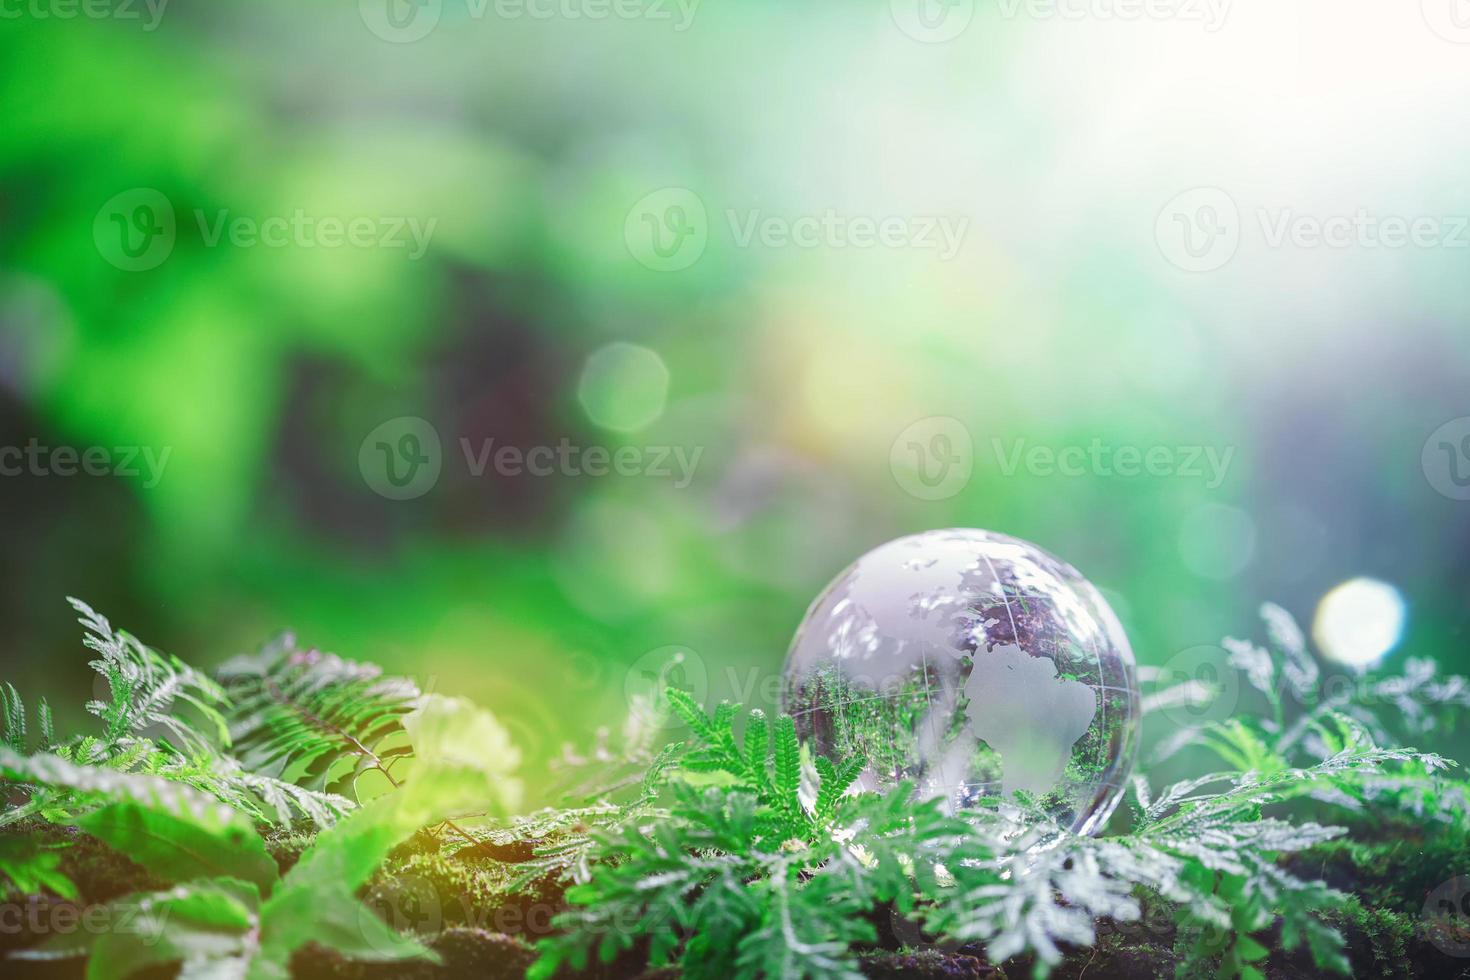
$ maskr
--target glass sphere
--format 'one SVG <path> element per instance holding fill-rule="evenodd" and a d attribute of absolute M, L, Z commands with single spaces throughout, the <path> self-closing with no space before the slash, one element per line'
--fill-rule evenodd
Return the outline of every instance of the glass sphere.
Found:
<path fill-rule="evenodd" d="M 922 798 L 943 797 L 953 811 L 972 808 L 984 797 L 1026 792 L 1064 827 L 1091 834 L 1103 825 L 1118 803 L 1137 750 L 1140 712 L 1134 657 L 1117 619 L 1095 587 L 1070 566 L 1031 543 L 984 530 L 950 528 L 903 537 L 871 550 L 842 572 L 813 603 L 793 638 L 783 677 L 783 707 L 816 750 L 837 759 L 860 755 L 870 763 L 859 780 L 863 789 L 880 790 L 910 779 Z"/>

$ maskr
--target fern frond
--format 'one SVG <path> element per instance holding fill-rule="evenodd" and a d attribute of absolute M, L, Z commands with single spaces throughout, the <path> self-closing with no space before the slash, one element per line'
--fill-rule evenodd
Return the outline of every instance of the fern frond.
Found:
<path fill-rule="evenodd" d="M 110 802 L 126 800 L 168 813 L 184 815 L 201 824 L 231 825 L 240 818 L 221 802 L 192 788 L 157 776 L 117 771 L 111 768 L 77 764 L 54 754 L 41 753 L 25 756 L 6 748 L 0 748 L 0 778 L 33 787 L 36 791 L 30 810 L 48 814 L 48 819 L 58 819 L 97 801 Z M 16 811 L 5 814 L 7 821 Z"/>
<path fill-rule="evenodd" d="M 44 751 L 52 749 L 56 744 L 56 740 L 52 713 L 48 701 L 44 697 L 39 701 L 38 712 L 38 721 L 40 732 L 40 748 Z"/>
<path fill-rule="evenodd" d="M 27 743 L 26 712 L 23 701 L 13 685 L 6 683 L 0 687 L 0 714 L 3 714 L 4 743 L 17 752 L 25 752 Z"/>
<path fill-rule="evenodd" d="M 221 709 L 225 703 L 224 693 L 216 683 L 176 658 L 152 650 L 127 633 L 114 630 L 108 620 L 78 598 L 68 598 L 86 632 L 83 644 L 100 656 L 89 664 L 108 681 L 110 697 L 106 702 L 95 700 L 87 704 L 87 710 L 103 719 L 105 727 L 103 738 L 108 747 L 118 745 L 129 739 L 156 732 L 184 752 L 212 751 L 216 744 L 228 744 L 229 735 Z M 177 712 L 185 704 L 213 730 L 208 734 Z"/>
<path fill-rule="evenodd" d="M 818 821 L 826 821 L 832 814 L 843 796 L 858 778 L 865 767 L 865 760 L 859 757 L 851 758 L 836 766 L 820 755 L 815 761 L 820 780 L 819 790 L 813 807 L 815 816 Z"/>
<path fill-rule="evenodd" d="M 764 711 L 752 710 L 746 721 L 744 740 L 744 755 L 747 765 L 748 775 L 757 787 L 768 792 L 773 791 L 766 769 L 766 762 L 770 748 L 770 729 Z"/>
<path fill-rule="evenodd" d="M 799 787 L 800 779 L 800 749 L 796 734 L 793 720 L 788 716 L 783 716 L 776 724 L 774 747 L 774 791 L 781 800 L 795 799 Z"/>
<path fill-rule="evenodd" d="M 227 723 L 236 756 L 249 772 L 341 796 L 352 795 L 357 776 L 375 768 L 391 777 L 392 762 L 411 753 L 401 723 L 420 696 L 417 686 L 407 679 L 382 676 L 380 668 L 314 650 L 299 650 L 292 635 L 285 634 L 256 655 L 239 657 L 225 664 L 218 673 L 234 699 Z"/>
<path fill-rule="evenodd" d="M 258 823 L 291 826 L 303 819 L 324 830 L 356 806 L 353 801 L 338 795 L 306 789 L 281 780 L 244 770 L 234 758 L 222 755 L 185 756 L 141 743 L 132 750 L 109 761 L 107 766 L 124 771 L 156 776 L 193 787 L 248 815 Z"/>

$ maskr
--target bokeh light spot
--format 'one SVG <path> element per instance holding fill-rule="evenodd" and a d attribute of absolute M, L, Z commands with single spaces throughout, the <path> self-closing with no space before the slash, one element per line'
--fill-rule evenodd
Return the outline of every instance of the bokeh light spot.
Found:
<path fill-rule="evenodd" d="M 1328 592 L 1319 603 L 1314 620 L 1313 635 L 1317 644 L 1327 658 L 1361 671 L 1373 666 L 1399 643 L 1406 620 L 1406 605 L 1399 591 L 1390 584 L 1370 578 L 1360 577 L 1343 582 Z"/>
<path fill-rule="evenodd" d="M 1224 580 L 1233 577 L 1247 566 L 1255 555 L 1257 535 L 1255 523 L 1248 514 L 1237 508 L 1219 504 L 1206 504 L 1195 508 L 1185 518 L 1180 527 L 1178 542 L 1179 553 L 1186 568 L 1205 579 Z"/>
<path fill-rule="evenodd" d="M 578 391 L 579 400 L 591 421 L 604 428 L 627 432 L 640 430 L 658 419 L 664 412 L 668 390 L 670 374 L 662 358 L 655 352 L 645 347 L 625 342 L 614 342 L 601 348 L 589 356 L 583 370 Z"/>

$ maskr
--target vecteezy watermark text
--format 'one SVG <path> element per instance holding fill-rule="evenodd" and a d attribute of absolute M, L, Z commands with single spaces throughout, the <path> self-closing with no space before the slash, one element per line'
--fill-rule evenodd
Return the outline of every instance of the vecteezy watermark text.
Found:
<path fill-rule="evenodd" d="M 1219 31 L 1228 16 L 1233 0 L 997 0 L 998 14 L 1005 20 L 1028 19 L 1037 21 L 1162 22 L 1168 21 L 1202 25 L 1207 34 Z M 915 40 L 927 43 L 945 43 L 963 34 L 974 20 L 977 6 L 976 0 L 890 0 L 890 13 L 899 30 Z"/>
<path fill-rule="evenodd" d="M 691 26 L 701 0 L 464 0 L 463 14 L 469 21 L 480 22 L 492 17 L 498 21 L 531 20 L 603 21 L 614 20 L 671 23 L 673 32 L 683 33 Z M 425 38 L 435 30 L 443 15 L 443 0 L 359 0 L 360 17 L 369 31 L 383 40 L 393 43 L 411 43 Z"/>
<path fill-rule="evenodd" d="M 132 446 L 104 447 L 44 446 L 34 436 L 23 446 L 0 446 L 0 477 L 17 477 L 25 475 L 39 477 L 71 477 L 76 476 L 142 478 L 144 488 L 153 489 L 160 482 L 172 452 L 172 447 Z"/>
<path fill-rule="evenodd" d="M 1124 22 L 1143 21 L 1175 21 L 1201 23 L 1208 34 L 1218 31 L 1224 24 L 1233 0 L 998 0 L 1001 16 L 1006 19 L 1026 18 L 1036 20 L 1083 21 L 1087 20 Z"/>
<path fill-rule="evenodd" d="M 1470 214 L 1384 214 L 1365 207 L 1318 215 L 1283 206 L 1256 208 L 1253 213 L 1259 241 L 1266 249 L 1395 250 L 1407 249 L 1456 251 L 1470 248 Z M 1165 205 L 1156 218 L 1155 239 L 1165 259 L 1178 268 L 1192 272 L 1210 272 L 1225 266 L 1235 255 L 1251 226 L 1232 195 L 1217 187 L 1197 187 L 1178 194 Z"/>
<path fill-rule="evenodd" d="M 148 33 L 156 30 L 164 14 L 169 0 L 0 0 L 0 20 L 72 20 L 76 19 L 130 21 L 140 21 L 142 31 Z"/>
<path fill-rule="evenodd" d="M 936 215 L 874 217 L 863 215 L 845 215 L 833 209 L 793 216 L 765 213 L 758 209 L 739 210 L 727 209 L 725 213 L 734 243 L 741 248 L 748 248 L 753 242 L 768 248 L 794 247 L 798 248 L 861 249 L 873 248 L 935 250 L 941 260 L 949 260 L 958 252 L 969 226 L 969 217 Z"/>
<path fill-rule="evenodd" d="M 524 446 L 502 443 L 493 437 L 476 440 L 460 436 L 458 443 L 469 477 L 479 479 L 491 474 L 502 478 L 591 477 L 642 477 L 671 480 L 675 489 L 685 489 L 691 484 L 703 454 L 703 446 L 645 445 L 604 446 L 576 444 L 564 437 L 554 444 Z M 387 420 L 370 431 L 359 447 L 359 470 L 370 489 L 387 499 L 406 500 L 423 496 L 437 484 L 444 466 L 444 449 L 437 429 L 423 418 L 404 416 Z"/>
<path fill-rule="evenodd" d="M 486 438 L 477 446 L 469 438 L 460 438 L 460 444 L 469 473 L 475 477 L 484 476 L 488 469 L 503 477 L 547 477 L 555 475 L 601 477 L 612 475 L 627 477 L 644 476 L 658 478 L 674 477 L 673 487 L 685 489 L 692 480 L 704 447 L 664 446 L 621 446 L 614 449 L 603 446 L 578 446 L 563 438 L 555 445 L 540 445 L 527 448 L 506 444 L 495 446 L 495 438 Z"/>
<path fill-rule="evenodd" d="M 75 934 L 100 935 L 109 933 L 137 935 L 145 945 L 152 945 L 160 939 L 168 917 L 168 910 L 146 900 L 126 900 L 82 907 L 69 902 L 30 901 L 23 904 L 7 903 L 0 904 L 0 935 L 63 936 Z"/>
<path fill-rule="evenodd" d="M 1206 489 L 1215 490 L 1223 483 L 1236 450 L 1236 446 L 1186 445 L 1112 445 L 1095 438 L 1085 445 L 1050 446 L 1030 443 L 1024 438 L 1006 440 L 992 437 L 991 444 L 999 472 L 1008 478 L 1022 470 L 1035 477 L 1077 477 L 1090 476 L 1131 478 L 1141 476 L 1203 479 Z"/>
<path fill-rule="evenodd" d="M 844 212 L 833 208 L 797 213 L 780 213 L 757 208 L 726 208 L 723 213 L 731 242 L 735 248 L 858 250 L 911 250 L 932 252 L 945 261 L 952 259 L 962 246 L 970 225 L 969 216 L 941 214 L 871 214 Z M 628 251 L 641 264 L 656 271 L 678 271 L 692 266 L 703 255 L 712 231 L 710 216 L 702 197 L 686 187 L 667 187 L 649 193 L 635 202 L 625 217 L 623 232 Z"/>
<path fill-rule="evenodd" d="M 1023 472 L 1032 477 L 1171 478 L 1200 480 L 1208 490 L 1217 489 L 1225 480 L 1237 447 L 1196 444 L 1156 444 L 1146 446 L 1110 443 L 1097 436 L 1086 443 L 1055 445 L 1034 443 L 1023 437 L 1008 438 L 992 437 L 989 444 L 999 475 L 1009 478 Z M 905 492 L 921 500 L 939 500 L 954 496 L 968 485 L 976 464 L 975 444 L 967 425 L 949 416 L 931 416 L 912 423 L 897 435 L 890 447 L 889 468 L 896 482 Z"/>
<path fill-rule="evenodd" d="M 358 216 L 346 219 L 335 216 L 314 216 L 299 208 L 288 215 L 279 215 L 262 218 L 234 215 L 227 209 L 219 209 L 210 217 L 202 209 L 193 212 L 205 247 L 215 247 L 224 239 L 233 247 L 299 248 L 365 248 L 408 249 L 409 260 L 418 260 L 426 252 L 438 221 L 431 217 L 424 221 L 412 216 Z"/>

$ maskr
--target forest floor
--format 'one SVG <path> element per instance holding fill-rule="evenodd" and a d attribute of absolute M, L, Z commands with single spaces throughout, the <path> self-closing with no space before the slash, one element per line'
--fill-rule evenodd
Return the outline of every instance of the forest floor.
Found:
<path fill-rule="evenodd" d="M 564 907 L 562 886 L 546 883 L 515 894 L 508 889 L 519 861 L 529 859 L 534 841 L 511 847 L 462 848 L 447 855 L 434 835 L 422 833 L 398 848 L 363 892 L 364 914 L 378 914 L 400 930 L 420 933 L 442 960 L 387 963 L 352 961 L 310 945 L 292 959 L 292 974 L 305 979 L 518 980 L 536 957 L 534 940 L 551 932 L 551 918 Z M 1423 897 L 1463 855 L 1446 853 L 1437 841 L 1403 839 L 1373 844 L 1334 842 L 1311 851 L 1293 864 L 1293 873 L 1322 879 L 1357 898 L 1331 920 L 1346 938 L 1356 977 L 1470 978 L 1470 934 L 1428 933 L 1422 913 Z M 11 828 L 64 844 L 62 870 L 77 883 L 83 901 L 74 903 L 37 896 L 4 905 L 0 919 L 0 954 L 36 944 L 54 930 L 85 927 L 85 907 L 136 892 L 166 887 L 133 862 L 72 828 L 30 822 Z M 1050 975 L 1057 980 L 1097 980 L 1110 977 L 1173 979 L 1178 958 L 1174 952 L 1175 922 L 1163 902 L 1154 916 L 1145 900 L 1145 914 L 1137 923 L 1100 923 L 1095 946 L 1071 950 Z M 1024 958 L 993 967 L 978 948 L 929 947 L 912 924 L 895 915 L 874 916 L 879 942 L 861 958 L 865 975 L 874 978 L 1022 979 L 1033 976 L 1034 963 Z M 677 969 L 649 971 L 637 947 L 608 964 L 595 965 L 583 974 L 601 980 L 677 978 Z M 7 961 L 3 973 L 12 977 L 83 977 L 85 960 Z M 1305 951 L 1288 955 L 1274 952 L 1260 965 L 1267 980 L 1291 980 L 1319 976 Z M 270 851 L 284 873 L 311 841 L 307 834 L 280 834 L 270 839 Z M 167 976 L 171 971 L 153 971 L 147 976 Z"/>

